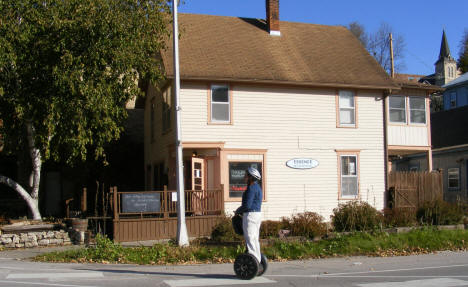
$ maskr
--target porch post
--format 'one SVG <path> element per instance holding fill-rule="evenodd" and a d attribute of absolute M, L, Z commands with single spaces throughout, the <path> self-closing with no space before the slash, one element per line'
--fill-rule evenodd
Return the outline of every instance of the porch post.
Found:
<path fill-rule="evenodd" d="M 432 151 L 432 149 L 430 149 L 430 151 L 429 149 L 427 153 L 428 167 L 428 172 L 431 172 L 433 169 Z"/>

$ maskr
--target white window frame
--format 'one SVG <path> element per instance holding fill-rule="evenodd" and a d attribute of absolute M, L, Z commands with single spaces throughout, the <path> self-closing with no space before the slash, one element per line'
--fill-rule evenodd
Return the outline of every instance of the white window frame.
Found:
<path fill-rule="evenodd" d="M 232 112 L 231 101 L 232 103 L 230 87 L 228 84 L 213 84 L 210 86 L 209 95 L 209 105 L 210 109 L 209 116 L 209 123 L 216 124 L 231 124 L 232 122 Z M 226 120 L 217 120 L 213 118 L 213 106 L 215 105 L 227 105 L 228 107 L 228 119 Z M 223 102 L 213 101 L 213 88 L 215 88 L 216 87 L 225 87 L 227 90 L 227 97 L 228 101 L 227 102 Z"/>
<path fill-rule="evenodd" d="M 390 95 L 388 99 L 388 118 L 390 123 L 401 124 L 406 124 L 407 122 L 407 109 L 406 96 L 398 95 Z M 392 108 L 390 104 L 391 104 L 390 98 L 395 97 L 403 98 L 404 102 L 404 108 Z M 403 110 L 404 112 L 404 116 L 405 116 L 403 121 L 392 121 L 391 116 L 391 111 L 394 110 L 399 110 L 399 111 Z"/>
<path fill-rule="evenodd" d="M 448 168 L 447 173 L 447 182 L 448 190 L 455 191 L 460 190 L 460 168 Z M 457 185 L 455 186 L 450 186 L 450 181 L 451 177 L 452 179 L 456 179 Z"/>
<path fill-rule="evenodd" d="M 338 119 L 339 127 L 355 127 L 357 126 L 356 107 L 356 99 L 355 92 L 347 90 L 340 90 L 338 93 Z M 352 111 L 352 118 L 354 123 L 344 123 L 342 122 L 341 113 L 343 111 Z M 347 107 L 342 106 L 342 99 L 341 101 L 342 96 L 352 96 L 352 106 L 345 106 Z"/>
<path fill-rule="evenodd" d="M 339 187 L 339 199 L 358 199 L 360 194 L 359 165 L 359 153 L 357 152 L 350 152 L 346 153 L 340 152 L 338 154 L 338 159 Z M 355 175 L 343 175 L 342 172 L 343 171 L 342 166 L 342 158 L 344 158 L 345 157 L 354 157 L 355 159 L 356 164 L 354 168 L 355 168 Z M 356 180 L 356 194 L 354 195 L 343 195 L 343 178 L 355 178 Z"/>
<path fill-rule="evenodd" d="M 426 101 L 426 98 L 421 96 L 409 96 L 408 99 L 408 101 L 410 124 L 414 124 L 419 125 L 417 124 L 424 125 L 427 123 Z M 424 109 L 413 109 L 411 106 L 411 98 L 418 98 L 423 99 L 424 103 Z M 424 123 L 414 122 L 413 121 L 411 113 L 413 111 L 423 111 L 424 115 Z"/>

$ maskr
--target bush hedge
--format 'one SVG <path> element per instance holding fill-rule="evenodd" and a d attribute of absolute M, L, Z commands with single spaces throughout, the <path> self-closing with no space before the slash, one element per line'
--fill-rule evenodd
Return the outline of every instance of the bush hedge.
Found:
<path fill-rule="evenodd" d="M 391 208 L 393 209 L 388 208 L 384 209 L 384 221 L 386 227 L 401 227 L 416 226 L 418 223 L 416 216 L 416 208 L 407 207 L 409 208 L 403 207 L 405 208 Z"/>
<path fill-rule="evenodd" d="M 458 224 L 463 223 L 464 211 L 461 205 L 446 202 L 442 200 L 437 200 L 424 203 L 417 211 L 417 217 L 418 221 L 422 224 L 431 225 L 447 225 Z"/>
<path fill-rule="evenodd" d="M 294 215 L 289 218 L 283 218 L 283 224 L 284 228 L 290 230 L 292 236 L 303 236 L 312 239 L 315 237 L 324 235 L 327 231 L 327 226 L 324 222 L 324 218 L 318 214 L 314 212 L 306 212 L 300 213 Z"/>
<path fill-rule="evenodd" d="M 224 215 L 225 216 L 222 216 L 219 223 L 215 225 L 212 231 L 211 236 L 211 240 L 218 242 L 226 242 L 239 241 L 243 239 L 243 236 L 236 234 L 232 226 L 232 217 Z"/>
<path fill-rule="evenodd" d="M 358 201 L 351 201 L 345 204 L 340 204 L 337 208 L 333 209 L 332 222 L 335 231 L 339 232 L 354 231 L 361 231 L 381 229 L 383 224 L 383 215 L 379 212 L 373 207 L 366 202 Z"/>

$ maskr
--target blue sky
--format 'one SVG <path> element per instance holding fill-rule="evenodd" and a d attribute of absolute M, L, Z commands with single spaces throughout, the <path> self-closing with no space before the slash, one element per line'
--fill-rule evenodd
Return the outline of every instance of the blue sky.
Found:
<path fill-rule="evenodd" d="M 300 22 L 329 25 L 346 25 L 351 22 L 356 21 L 363 25 L 368 33 L 376 31 L 382 22 L 388 23 L 394 29 L 394 34 L 403 36 L 406 42 L 405 59 L 406 68 L 400 72 L 404 73 L 425 75 L 434 73 L 434 63 L 438 59 L 443 28 L 446 32 L 452 56 L 456 59 L 458 58 L 460 43 L 465 29 L 468 29 L 468 0 L 448 0 L 444 1 L 430 0 L 395 0 L 389 1 L 372 0 L 280 0 L 280 21 Z M 179 8 L 179 12 L 188 13 L 258 18 L 265 19 L 265 0 L 181 0 L 182 4 Z"/>

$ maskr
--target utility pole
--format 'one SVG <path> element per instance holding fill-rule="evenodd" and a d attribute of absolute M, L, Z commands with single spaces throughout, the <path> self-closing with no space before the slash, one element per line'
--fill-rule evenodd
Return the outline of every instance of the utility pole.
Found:
<path fill-rule="evenodd" d="M 180 78 L 179 67 L 178 33 L 178 11 L 177 13 L 178 0 L 173 0 L 172 6 L 173 10 L 173 39 L 174 71 L 174 90 L 175 98 L 176 120 L 176 166 L 177 188 L 177 213 L 178 217 L 177 234 L 177 241 L 179 246 L 188 246 L 189 244 L 185 218 L 185 206 L 184 185 L 183 162 L 181 131 L 181 108 L 179 105 Z"/>
<path fill-rule="evenodd" d="M 393 42 L 392 33 L 389 34 L 390 47 L 390 51 L 391 67 L 391 78 L 394 78 L 395 74 L 394 76 L 394 59 L 393 46 Z"/>

